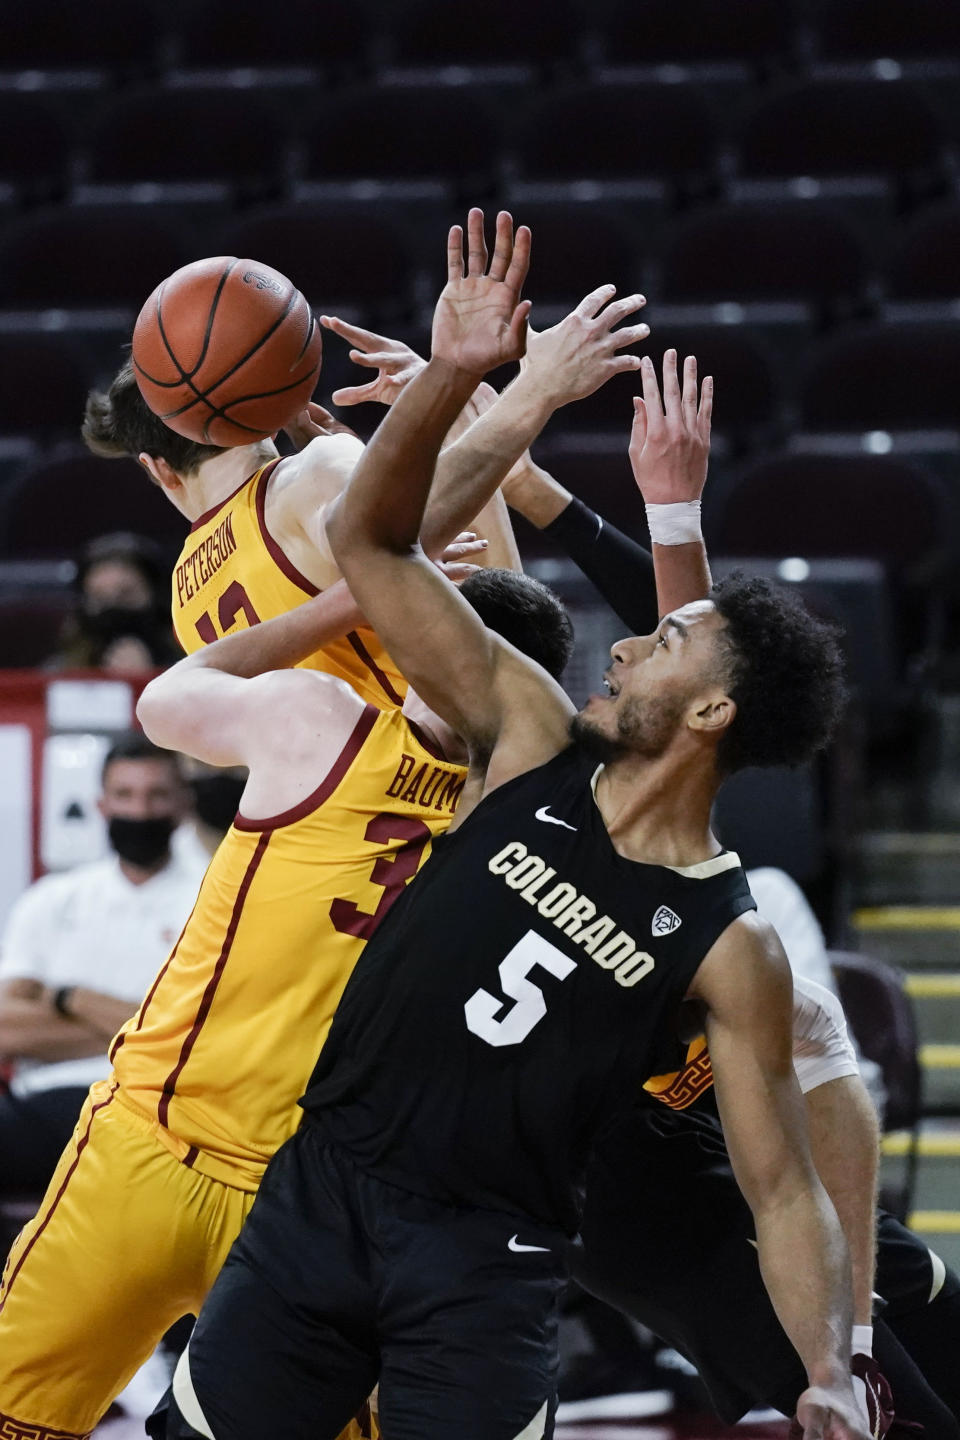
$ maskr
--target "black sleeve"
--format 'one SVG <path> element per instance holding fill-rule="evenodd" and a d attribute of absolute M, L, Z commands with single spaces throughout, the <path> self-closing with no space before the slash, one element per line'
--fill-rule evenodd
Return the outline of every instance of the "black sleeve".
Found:
<path fill-rule="evenodd" d="M 647 634 L 656 626 L 659 619 L 652 554 L 599 516 L 575 496 L 558 517 L 543 528 L 541 533 L 551 538 L 575 563 L 596 588 L 632 634 Z"/>

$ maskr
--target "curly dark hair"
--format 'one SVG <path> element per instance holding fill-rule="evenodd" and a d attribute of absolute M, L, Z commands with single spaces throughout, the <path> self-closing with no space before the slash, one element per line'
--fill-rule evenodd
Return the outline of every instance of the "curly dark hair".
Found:
<path fill-rule="evenodd" d="M 725 622 L 722 640 L 730 696 L 737 705 L 736 717 L 718 745 L 717 762 L 720 773 L 729 774 L 748 766 L 794 766 L 805 762 L 830 742 L 847 700 L 838 630 L 813 616 L 795 592 L 762 578 L 750 578 L 737 571 L 715 587 L 710 597 Z"/>
<path fill-rule="evenodd" d="M 487 568 L 474 572 L 460 587 L 461 593 L 482 618 L 485 625 L 542 666 L 556 679 L 560 679 L 572 652 L 574 637 L 572 623 L 559 597 L 545 585 L 530 576 L 505 569 Z"/>
<path fill-rule="evenodd" d="M 87 398 L 82 433 L 85 444 L 95 455 L 107 458 L 137 457 L 142 453 L 165 460 L 178 475 L 192 475 L 206 459 L 223 452 L 223 448 L 191 441 L 172 430 L 150 410 L 140 393 L 129 357 L 113 379 L 107 391 L 91 390 Z"/>

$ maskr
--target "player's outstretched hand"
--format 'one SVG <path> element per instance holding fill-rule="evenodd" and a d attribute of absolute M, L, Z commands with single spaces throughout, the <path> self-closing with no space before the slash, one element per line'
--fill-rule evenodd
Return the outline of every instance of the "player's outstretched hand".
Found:
<path fill-rule="evenodd" d="M 519 359 L 524 352 L 530 301 L 520 301 L 520 294 L 529 266 L 531 236 L 528 228 L 521 225 L 514 236 L 512 217 L 506 212 L 498 213 L 494 253 L 489 265 L 481 209 L 470 210 L 467 227 L 467 267 L 464 275 L 462 227 L 453 225 L 448 235 L 448 281 L 438 301 L 433 321 L 432 356 L 479 377 L 501 364 Z"/>
<path fill-rule="evenodd" d="M 870 1440 L 855 1401 L 852 1389 L 844 1390 L 824 1387 L 812 1386 L 800 1396 L 797 1405 L 797 1418 L 804 1440 Z"/>
<path fill-rule="evenodd" d="M 357 438 L 356 433 L 317 402 L 310 401 L 305 409 L 283 427 L 285 432 L 298 450 L 303 450 L 314 438 L 327 437 L 338 434 L 347 434 Z"/>
<path fill-rule="evenodd" d="M 664 353 L 662 402 L 653 361 L 645 355 L 641 364 L 643 398 L 634 397 L 635 410 L 629 452 L 633 473 L 646 504 L 662 504 L 696 500 L 701 496 L 705 484 L 709 454 L 713 393 L 713 377 L 705 377 L 698 395 L 696 358 L 689 355 L 684 362 L 682 392 L 677 373 L 677 351 L 670 349 Z"/>
<path fill-rule="evenodd" d="M 619 352 L 649 336 L 649 326 L 645 323 L 613 328 L 646 305 L 645 297 L 637 293 L 615 300 L 616 286 L 607 284 L 589 293 L 572 312 L 556 325 L 540 333 L 529 332 L 524 367 L 526 382 L 542 389 L 552 407 L 557 408 L 592 394 L 615 374 L 640 369 L 640 356 Z"/>
<path fill-rule="evenodd" d="M 332 396 L 333 404 L 347 406 L 370 402 L 392 405 L 403 389 L 425 365 L 426 361 L 402 341 L 389 338 L 350 324 L 338 317 L 321 315 L 319 324 L 346 340 L 352 347 L 348 357 L 357 365 L 378 370 L 377 376 L 366 384 L 338 389 Z"/>

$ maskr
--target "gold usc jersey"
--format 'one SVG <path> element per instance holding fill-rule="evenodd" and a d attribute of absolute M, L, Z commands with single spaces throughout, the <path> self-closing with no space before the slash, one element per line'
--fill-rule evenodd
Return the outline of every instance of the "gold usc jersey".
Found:
<path fill-rule="evenodd" d="M 301 1114 L 297 1106 L 345 986 L 367 938 L 428 855 L 433 837 L 448 828 L 462 791 L 467 771 L 441 758 L 397 709 L 381 711 L 368 703 L 328 777 L 316 791 L 291 810 L 267 820 L 236 819 L 211 862 L 191 916 L 136 1016 L 120 1031 L 111 1048 L 119 1099 L 151 1119 L 158 1137 L 183 1163 L 237 1188 L 255 1189 L 272 1154 L 296 1130 Z"/>
<path fill-rule="evenodd" d="M 268 481 L 279 461 L 275 459 L 256 472 L 225 501 L 198 519 L 192 527 L 173 572 L 172 597 L 173 626 L 181 647 L 188 655 L 224 635 L 285 613 L 320 591 L 298 571 L 266 528 L 265 509 Z M 402 705 L 407 684 L 373 631 L 365 627 L 333 641 L 301 664 L 342 677 L 367 701 L 381 708 Z"/>

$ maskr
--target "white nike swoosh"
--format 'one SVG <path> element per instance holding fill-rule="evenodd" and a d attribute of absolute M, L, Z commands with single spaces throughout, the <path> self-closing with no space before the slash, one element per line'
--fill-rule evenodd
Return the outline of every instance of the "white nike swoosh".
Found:
<path fill-rule="evenodd" d="M 560 819 L 549 814 L 549 807 L 544 806 L 535 811 L 535 818 L 540 821 L 562 826 L 576 832 L 577 828 Z"/>
<path fill-rule="evenodd" d="M 549 1247 L 544 1247 L 520 1244 L 518 1240 L 518 1235 L 515 1234 L 508 1242 L 508 1249 L 513 1252 L 517 1253 L 528 1252 L 538 1252 L 549 1253 Z"/>

